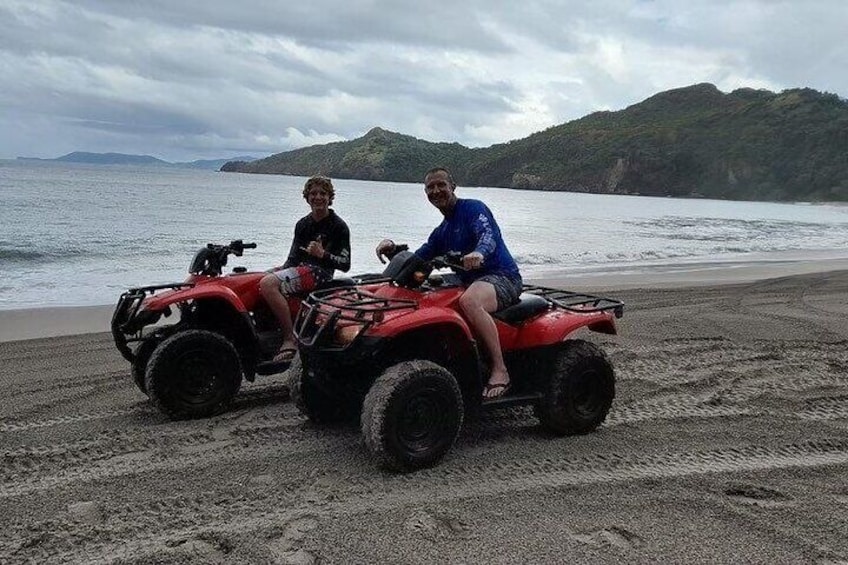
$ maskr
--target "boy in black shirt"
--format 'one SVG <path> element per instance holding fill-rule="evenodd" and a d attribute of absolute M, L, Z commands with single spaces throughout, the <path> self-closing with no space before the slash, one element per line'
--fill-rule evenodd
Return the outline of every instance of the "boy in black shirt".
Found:
<path fill-rule="evenodd" d="M 283 335 L 283 343 L 274 361 L 291 361 L 297 352 L 293 335 L 291 314 L 286 298 L 289 294 L 311 292 L 318 284 L 332 280 L 335 268 L 346 273 L 350 267 L 350 236 L 348 226 L 330 207 L 335 194 L 331 179 L 321 176 L 315 176 L 306 181 L 303 192 L 304 199 L 309 203 L 312 211 L 297 222 L 291 247 L 286 262 L 261 279 L 260 290 L 267 303 L 279 320 Z"/>

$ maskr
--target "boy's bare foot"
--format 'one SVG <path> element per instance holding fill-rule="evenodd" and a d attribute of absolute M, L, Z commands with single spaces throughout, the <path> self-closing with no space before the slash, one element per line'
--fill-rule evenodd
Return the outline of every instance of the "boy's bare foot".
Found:
<path fill-rule="evenodd" d="M 505 370 L 501 372 L 492 373 L 488 382 L 485 386 L 483 392 L 483 396 L 484 400 L 497 398 L 502 396 L 508 392 L 511 386 L 511 382 L 508 374 Z"/>

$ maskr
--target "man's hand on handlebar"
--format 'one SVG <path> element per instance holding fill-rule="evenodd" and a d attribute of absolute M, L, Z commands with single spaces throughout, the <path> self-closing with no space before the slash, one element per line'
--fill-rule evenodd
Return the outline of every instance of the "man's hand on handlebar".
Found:
<path fill-rule="evenodd" d="M 392 240 L 386 239 L 382 239 L 379 243 L 376 248 L 376 255 L 383 265 L 386 261 L 395 249 L 396 245 Z"/>
<path fill-rule="evenodd" d="M 467 270 L 471 270 L 480 268 L 483 264 L 484 256 L 480 253 L 475 251 L 470 253 L 463 256 L 461 260 L 463 268 Z"/>

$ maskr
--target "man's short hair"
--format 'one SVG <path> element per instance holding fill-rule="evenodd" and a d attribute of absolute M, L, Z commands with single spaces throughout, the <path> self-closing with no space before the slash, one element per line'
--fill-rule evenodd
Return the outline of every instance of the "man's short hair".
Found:
<path fill-rule="evenodd" d="M 432 174 L 438 172 L 443 172 L 447 175 L 449 183 L 454 187 L 457 185 L 454 179 L 450 170 L 445 167 L 438 166 L 432 168 L 425 173 L 424 179 L 426 182 L 426 178 Z"/>
<path fill-rule="evenodd" d="M 303 194 L 304 199 L 308 201 L 308 195 L 311 189 L 315 187 L 323 188 L 328 193 L 329 204 L 333 203 L 335 192 L 331 179 L 321 175 L 317 175 L 308 179 L 304 185 Z"/>

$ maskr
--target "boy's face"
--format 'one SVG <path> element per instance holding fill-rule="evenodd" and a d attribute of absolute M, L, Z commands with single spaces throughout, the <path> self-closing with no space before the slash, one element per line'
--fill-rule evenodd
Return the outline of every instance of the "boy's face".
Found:
<path fill-rule="evenodd" d="M 324 187 L 314 186 L 307 192 L 307 200 L 313 212 L 318 211 L 324 211 L 328 209 L 329 203 L 329 192 Z"/>

